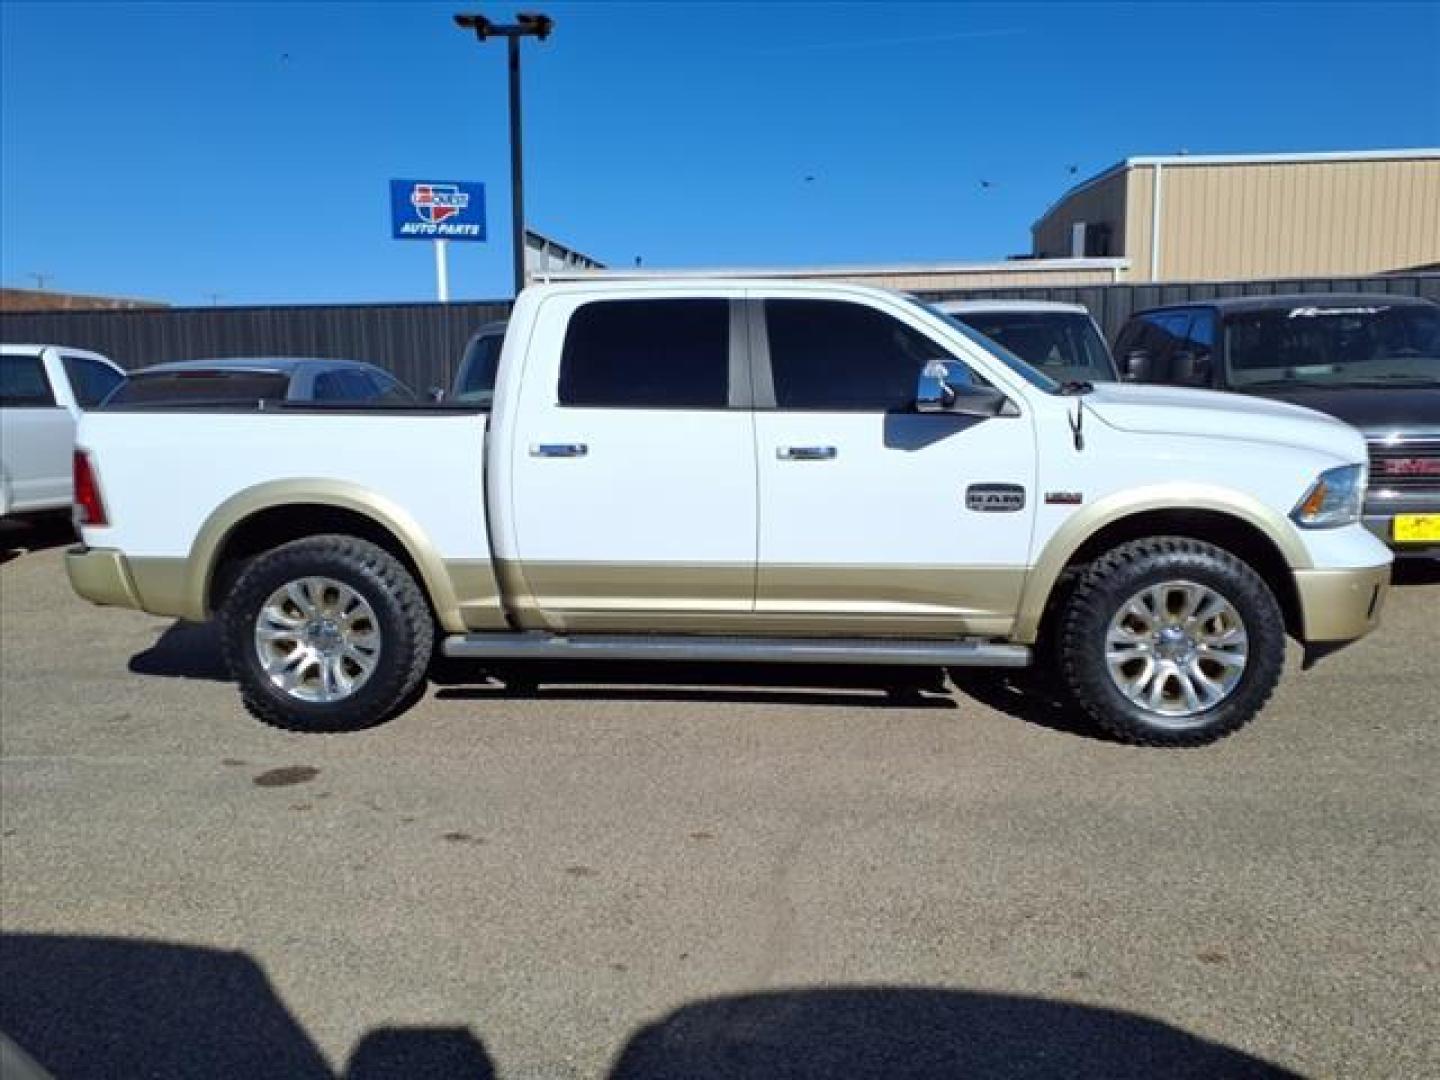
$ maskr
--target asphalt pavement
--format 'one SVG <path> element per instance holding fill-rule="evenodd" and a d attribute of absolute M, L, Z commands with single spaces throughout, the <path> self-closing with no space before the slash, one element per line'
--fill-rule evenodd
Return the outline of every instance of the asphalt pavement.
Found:
<path fill-rule="evenodd" d="M 1296 650 L 1272 705 L 1253 726 L 1215 747 L 1184 752 L 1127 748 L 1094 737 L 1034 688 L 989 675 L 910 700 L 888 696 L 880 672 L 619 667 L 588 675 L 544 671 L 538 691 L 446 681 L 400 718 L 362 734 L 309 736 L 268 729 L 242 711 L 209 629 L 86 604 L 68 591 L 55 532 L 0 532 L 0 1032 L 59 1077 L 677 1078 L 1420 1076 L 1440 1074 L 1440 572 L 1407 571 L 1377 634 L 1302 675 Z"/>

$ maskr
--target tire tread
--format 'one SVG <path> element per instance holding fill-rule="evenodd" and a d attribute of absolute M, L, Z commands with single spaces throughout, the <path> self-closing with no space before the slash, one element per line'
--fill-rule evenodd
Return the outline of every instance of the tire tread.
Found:
<path fill-rule="evenodd" d="M 335 732 L 356 730 L 384 722 L 426 676 L 434 647 L 435 625 L 426 597 L 407 568 L 388 551 L 369 541 L 343 534 L 320 534 L 287 543 L 256 558 L 242 570 L 220 610 L 222 651 L 226 665 L 240 685 L 243 704 L 253 717 L 268 725 L 290 731 Z M 395 604 L 412 638 L 411 648 L 400 667 L 388 673 L 389 684 L 358 712 L 350 702 L 350 710 L 330 721 L 298 717 L 262 689 L 250 685 L 241 651 L 249 646 L 251 627 L 247 612 L 263 598 L 254 594 L 270 590 L 263 580 L 278 571 L 303 575 L 316 573 L 311 564 L 317 556 L 346 564 L 373 578 Z M 388 641 L 385 647 L 393 649 L 397 644 Z M 373 681 L 360 692 L 372 690 Z"/>
<path fill-rule="evenodd" d="M 1059 661 L 1064 682 L 1088 718 L 1112 738 L 1130 745 L 1187 748 L 1209 745 L 1239 730 L 1265 706 L 1276 688 L 1283 663 L 1285 633 L 1283 616 L 1270 588 L 1248 564 L 1226 550 L 1208 542 L 1181 536 L 1156 536 L 1129 541 L 1102 555 L 1080 573 L 1058 623 Z M 1281 654 L 1278 663 L 1253 651 L 1252 663 L 1258 666 L 1258 679 L 1218 706 L 1214 722 L 1192 729 L 1148 728 L 1119 714 L 1104 701 L 1109 673 L 1083 662 L 1082 640 L 1111 617 L 1109 586 L 1113 581 L 1139 573 L 1141 564 L 1179 561 L 1192 569 L 1199 561 L 1208 562 L 1229 578 L 1258 591 L 1251 599 L 1256 600 L 1262 625 L 1251 625 L 1256 613 L 1247 613 L 1247 632 L 1253 642 L 1278 636 Z"/>

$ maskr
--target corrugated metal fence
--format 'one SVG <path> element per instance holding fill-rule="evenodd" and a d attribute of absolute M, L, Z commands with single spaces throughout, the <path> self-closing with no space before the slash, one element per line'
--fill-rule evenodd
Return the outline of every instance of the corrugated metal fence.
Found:
<path fill-rule="evenodd" d="M 0 314 L 0 341 L 11 343 L 54 343 L 95 350 L 130 368 L 171 360 L 233 356 L 318 356 L 363 359 L 383 366 L 417 389 L 449 385 L 467 338 L 481 325 L 507 315 L 509 301 L 356 305 L 183 308 Z M 1081 303 L 1090 309 L 1111 339 L 1133 311 L 1164 304 L 1229 296 L 1292 293 L 1358 292 L 1420 295 L 1440 302 L 1440 273 L 1374 277 L 1236 282 L 1016 288 L 923 293 L 926 299 L 971 298 L 1017 298 Z"/>
<path fill-rule="evenodd" d="M 283 356 L 336 357 L 366 360 L 388 369 L 420 392 L 434 385 L 448 387 L 468 337 L 483 324 L 508 316 L 509 301 L 315 306 L 211 307 L 115 311 L 78 311 L 0 314 L 0 342 L 60 344 L 97 351 L 129 369 L 172 360 L 237 356 Z"/>

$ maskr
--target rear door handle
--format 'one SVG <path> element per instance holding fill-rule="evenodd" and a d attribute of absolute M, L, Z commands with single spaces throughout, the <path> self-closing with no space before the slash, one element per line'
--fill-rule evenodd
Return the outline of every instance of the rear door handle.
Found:
<path fill-rule="evenodd" d="M 777 448 L 777 455 L 781 460 L 812 461 L 830 460 L 837 457 L 838 450 L 833 446 L 782 446 Z"/>
<path fill-rule="evenodd" d="M 555 444 L 532 444 L 529 451 L 531 456 L 549 458 L 583 457 L 588 454 L 588 445 L 580 443 L 557 443 Z"/>

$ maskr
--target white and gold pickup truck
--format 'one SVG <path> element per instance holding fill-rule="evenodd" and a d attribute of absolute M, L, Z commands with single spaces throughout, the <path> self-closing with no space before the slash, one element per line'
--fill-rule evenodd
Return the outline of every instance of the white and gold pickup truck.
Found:
<path fill-rule="evenodd" d="M 227 660 L 254 715 L 292 728 L 332 730 L 378 723 L 412 700 L 435 653 L 481 660 L 620 658 L 1020 667 L 1052 656 L 1055 685 L 1112 735 L 1150 745 L 1200 745 L 1238 729 L 1261 709 L 1280 677 L 1288 634 L 1313 658 L 1374 628 L 1389 585 L 1391 553 L 1358 522 L 1366 485 L 1366 446 L 1355 429 L 1304 408 L 1196 390 L 1057 383 L 950 317 L 903 295 L 850 285 L 739 280 L 599 280 L 529 288 L 517 301 L 503 344 L 492 408 L 113 408 L 86 415 L 79 428 L 75 488 L 84 545 L 67 555 L 73 587 L 92 601 L 221 624 Z"/>

